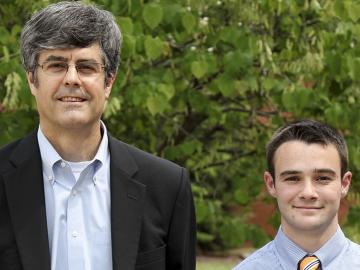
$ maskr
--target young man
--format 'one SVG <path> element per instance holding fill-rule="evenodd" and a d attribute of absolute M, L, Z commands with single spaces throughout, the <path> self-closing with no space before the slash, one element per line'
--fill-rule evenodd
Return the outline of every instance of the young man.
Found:
<path fill-rule="evenodd" d="M 40 118 L 39 128 L 32 134 L 0 149 L 0 270 L 7 270 L 161 270 L 195 270 L 195 218 L 190 184 L 186 170 L 170 162 L 153 156 L 112 138 L 100 118 L 114 82 L 119 62 L 121 33 L 111 14 L 94 6 L 76 2 L 59 2 L 39 11 L 26 23 L 21 36 L 21 49 L 23 62 L 31 92 L 35 98 Z"/>
<path fill-rule="evenodd" d="M 352 242 L 345 237 L 338 223 L 338 212 L 341 199 L 345 197 L 349 189 L 352 176 L 351 172 L 347 170 L 348 160 L 348 150 L 343 137 L 334 129 L 325 124 L 310 120 L 305 120 L 281 127 L 273 136 L 267 146 L 267 154 L 268 170 L 264 174 L 264 181 L 270 195 L 276 198 L 281 216 L 281 225 L 275 239 L 262 248 L 255 252 L 238 265 L 234 270 L 313 270 L 320 269 L 325 270 L 360 269 L 360 246 Z"/>

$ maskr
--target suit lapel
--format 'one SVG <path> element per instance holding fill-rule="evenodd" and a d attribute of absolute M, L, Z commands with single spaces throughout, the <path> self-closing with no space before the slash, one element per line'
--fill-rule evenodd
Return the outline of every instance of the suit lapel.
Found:
<path fill-rule="evenodd" d="M 111 215 L 112 237 L 113 270 L 134 270 L 138 250 L 138 246 L 146 187 L 132 178 L 136 173 L 138 169 L 135 161 L 128 151 L 127 146 L 109 136 L 110 153 L 111 157 L 110 169 L 111 185 Z"/>
<path fill-rule="evenodd" d="M 15 236 L 24 269 L 31 270 L 50 270 L 50 258 L 48 240 L 46 216 L 41 159 L 36 136 L 36 131 L 28 137 L 22 140 L 11 156 L 10 161 L 15 166 L 14 170 L 4 176 L 6 193 L 9 206 L 10 215 L 12 220 Z"/>

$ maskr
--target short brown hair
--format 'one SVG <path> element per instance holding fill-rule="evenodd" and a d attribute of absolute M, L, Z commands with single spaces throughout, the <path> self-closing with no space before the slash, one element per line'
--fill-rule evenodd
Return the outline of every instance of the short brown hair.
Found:
<path fill-rule="evenodd" d="M 283 143 L 296 140 L 309 144 L 320 144 L 325 146 L 331 144 L 335 146 L 339 154 L 341 165 L 341 175 L 343 176 L 347 170 L 348 166 L 348 149 L 344 137 L 334 128 L 322 122 L 311 120 L 303 120 L 284 125 L 275 132 L 266 147 L 266 154 L 268 169 L 274 180 L 275 179 L 274 158 L 275 152 Z"/>

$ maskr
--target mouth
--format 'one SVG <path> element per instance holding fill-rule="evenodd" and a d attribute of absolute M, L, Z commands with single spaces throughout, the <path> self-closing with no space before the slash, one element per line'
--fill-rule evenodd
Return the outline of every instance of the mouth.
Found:
<path fill-rule="evenodd" d="M 64 102 L 83 102 L 87 100 L 85 99 L 80 97 L 76 97 L 67 96 L 63 97 L 62 97 L 58 99 L 59 101 Z"/>
<path fill-rule="evenodd" d="M 323 207 L 307 206 L 293 206 L 293 208 L 303 210 L 318 210 L 323 209 Z"/>

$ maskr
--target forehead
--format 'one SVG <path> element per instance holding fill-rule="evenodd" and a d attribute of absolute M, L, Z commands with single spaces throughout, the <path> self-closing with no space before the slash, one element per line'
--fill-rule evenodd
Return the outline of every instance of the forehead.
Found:
<path fill-rule="evenodd" d="M 290 141 L 282 144 L 276 151 L 274 157 L 275 174 L 279 174 L 285 170 L 294 170 L 306 172 L 307 171 L 313 171 L 319 169 L 329 169 L 333 170 L 338 173 L 340 173 L 341 167 L 340 156 L 336 148 L 333 144 L 324 145 L 315 143 L 309 144 L 299 141 Z"/>
<path fill-rule="evenodd" d="M 42 50 L 39 55 L 39 62 L 46 61 L 46 60 L 51 58 L 56 57 L 62 58 L 67 61 L 90 60 L 94 60 L 101 63 L 103 58 L 101 49 L 98 43 L 95 43 L 88 47 L 82 48 L 72 48 L 46 49 Z"/>

